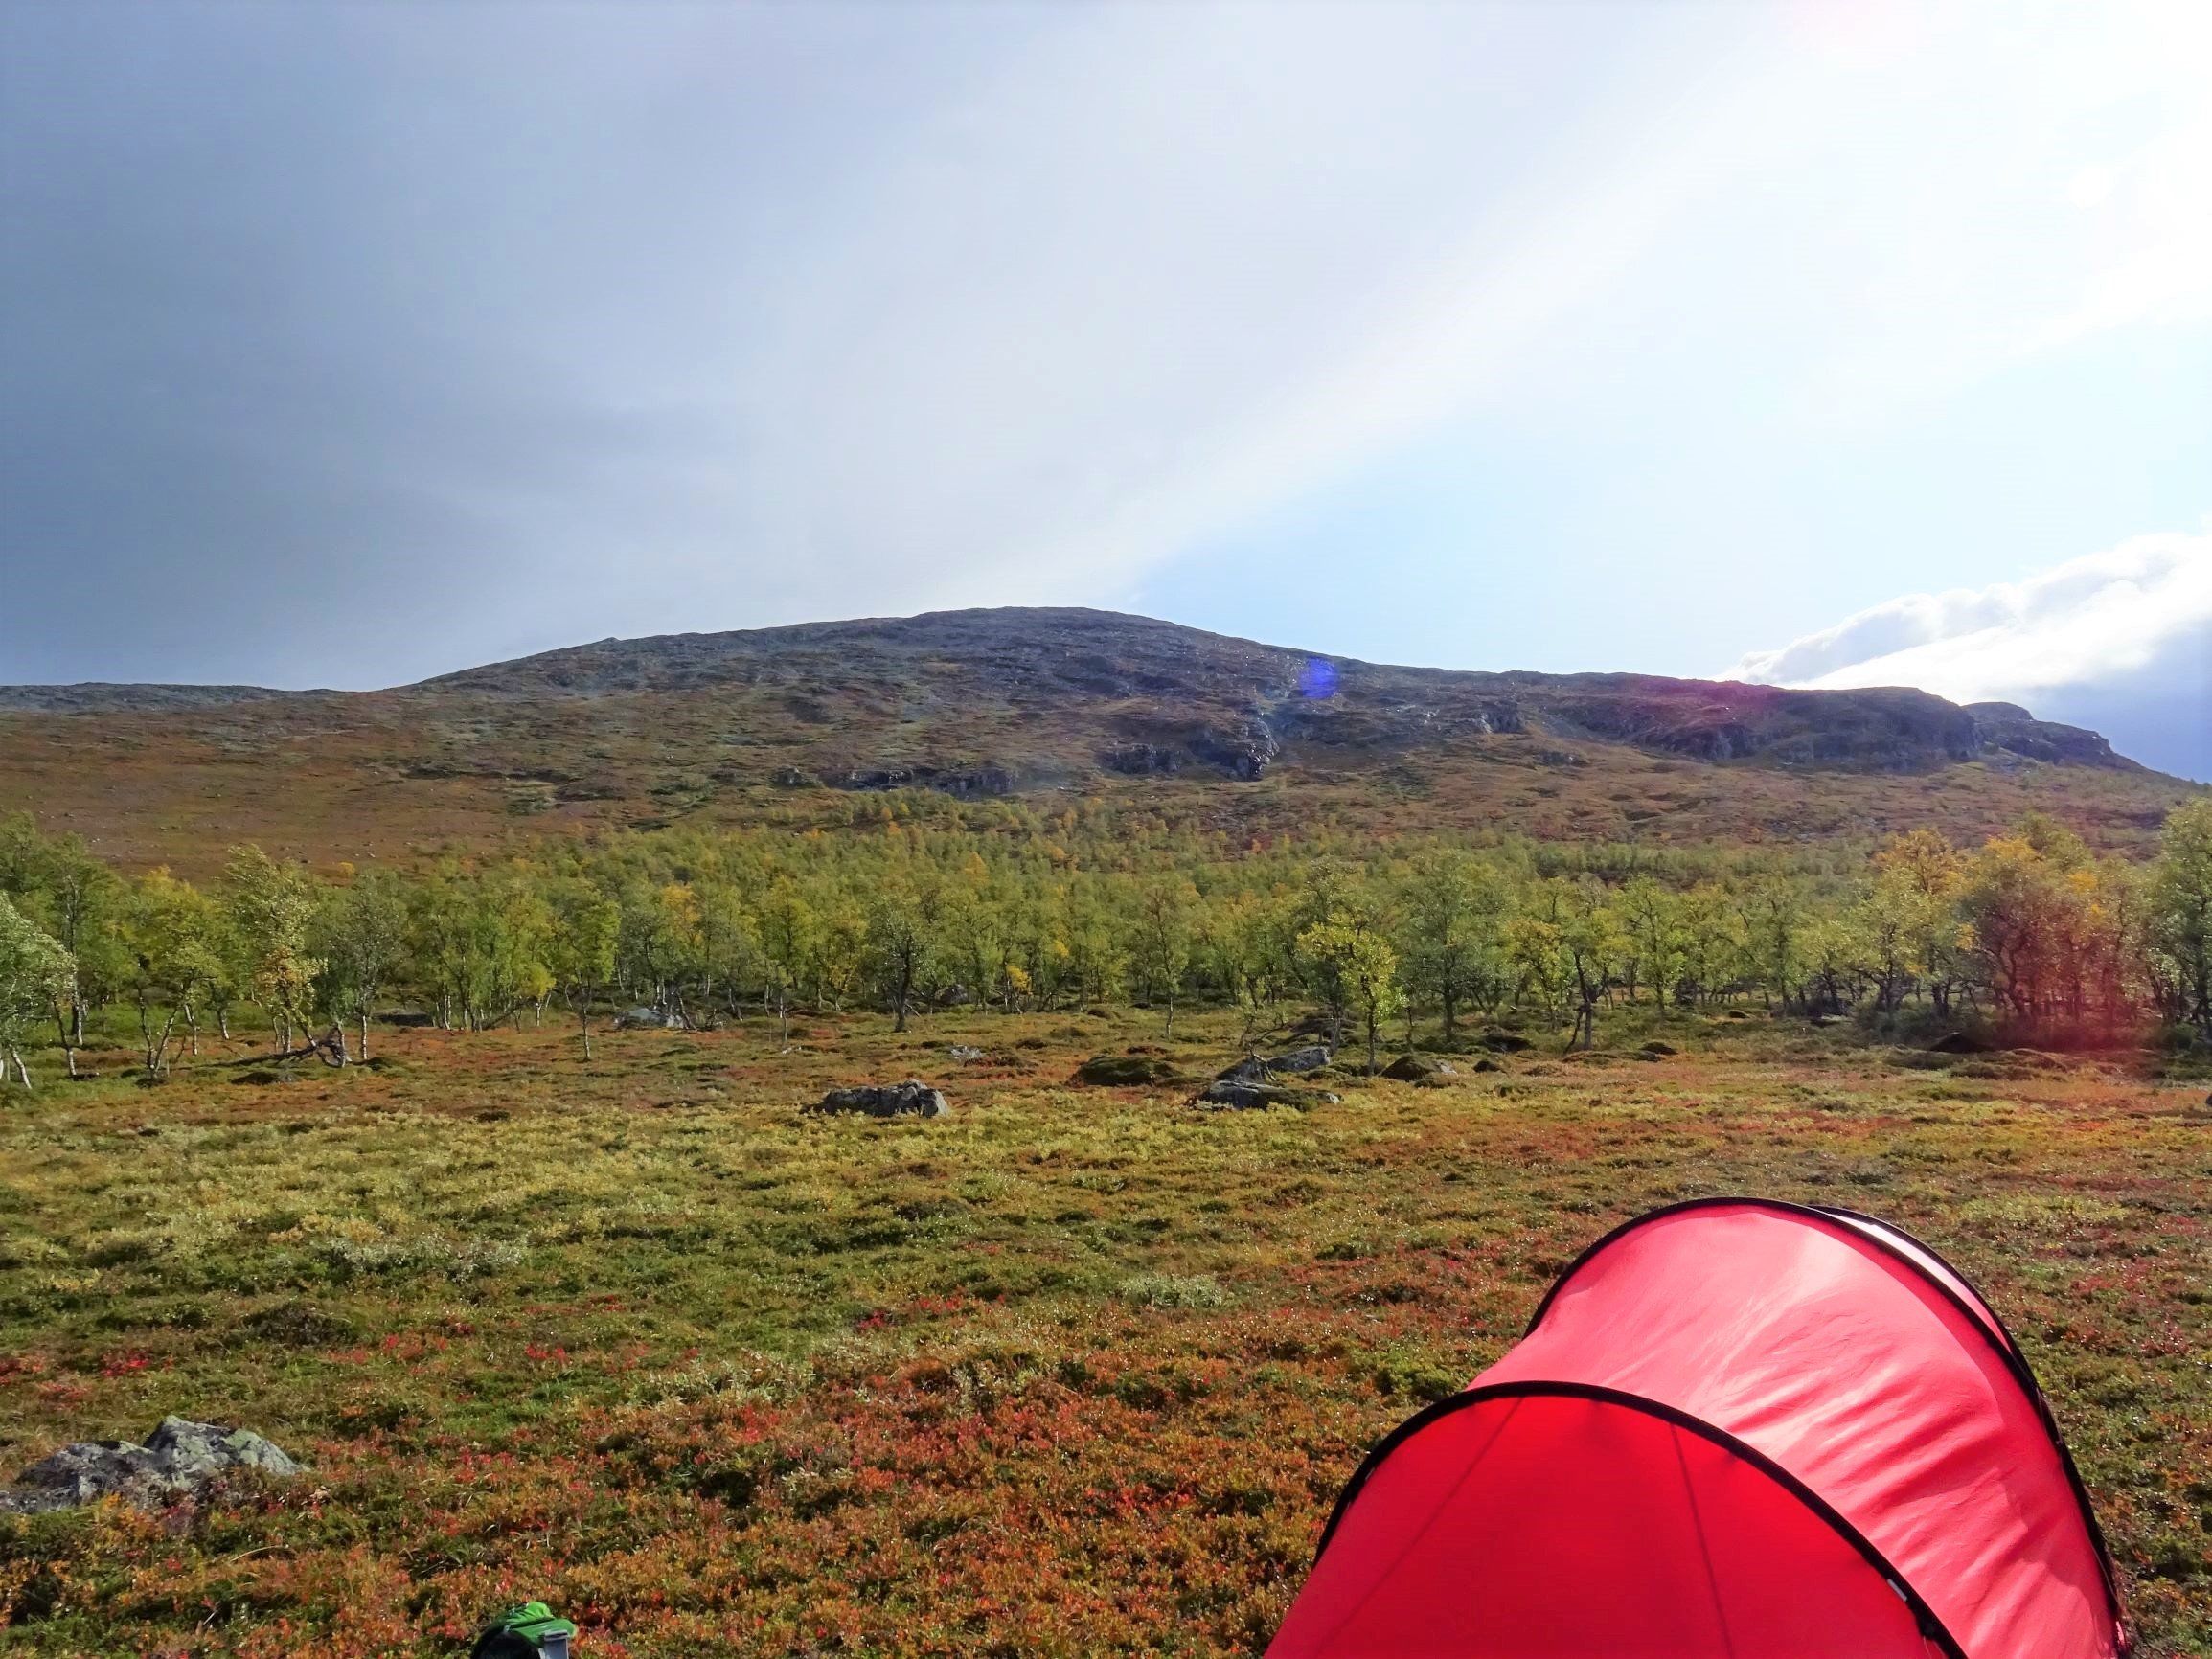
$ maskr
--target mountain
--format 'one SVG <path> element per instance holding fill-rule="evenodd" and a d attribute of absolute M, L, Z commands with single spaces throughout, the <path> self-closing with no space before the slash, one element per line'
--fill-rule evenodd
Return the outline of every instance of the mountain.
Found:
<path fill-rule="evenodd" d="M 1319 823 L 1380 830 L 1450 826 L 1551 838 L 1694 842 L 1860 835 L 1925 823 L 1980 834 L 2037 806 L 2059 813 L 2106 845 L 2140 844 L 2188 786 L 2118 757 L 2102 738 L 2002 703 L 1962 707 L 1911 689 L 1819 692 L 1637 675 L 1462 671 L 1385 666 L 1225 637 L 1150 619 L 1080 609 L 1000 609 L 597 642 L 370 693 L 148 686 L 0 687 L 0 806 L 26 806 L 126 861 L 200 865 L 244 837 L 318 859 L 405 854 L 532 830 L 694 822 L 842 822 L 855 793 L 917 787 L 964 798 L 1106 796 L 1197 813 L 1224 830 L 1261 834 Z"/>

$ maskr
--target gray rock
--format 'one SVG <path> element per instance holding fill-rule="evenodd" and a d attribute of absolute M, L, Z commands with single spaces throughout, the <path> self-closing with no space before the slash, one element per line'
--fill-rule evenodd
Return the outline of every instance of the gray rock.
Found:
<path fill-rule="evenodd" d="M 1249 1056 L 1218 1075 L 1221 1081 L 1250 1083 L 1263 1082 L 1272 1075 L 1301 1075 L 1318 1070 L 1330 1063 L 1333 1052 L 1325 1045 L 1310 1045 L 1275 1057 Z"/>
<path fill-rule="evenodd" d="M 1390 1079 L 1419 1083 L 1456 1074 L 1450 1066 L 1414 1054 L 1405 1054 L 1398 1057 L 1382 1069 L 1381 1075 Z"/>
<path fill-rule="evenodd" d="M 864 1085 L 830 1090 L 812 1110 L 832 1114 L 859 1114 L 882 1119 L 910 1114 L 933 1119 L 946 1115 L 949 1109 L 942 1092 L 919 1080 L 909 1079 L 898 1083 L 879 1085 Z"/>
<path fill-rule="evenodd" d="M 78 1507 L 113 1494 L 141 1508 L 157 1509 L 198 1494 L 227 1471 L 243 1468 L 285 1479 L 299 1474 L 301 1466 L 283 1450 L 254 1432 L 171 1416 L 165 1419 L 144 1445 L 126 1442 L 76 1443 L 63 1447 L 22 1472 L 13 1488 L 0 1492 L 0 1511 L 26 1513 Z"/>
<path fill-rule="evenodd" d="M 1293 1104 L 1297 1099 L 1293 1091 L 1263 1082 L 1226 1079 L 1218 1079 L 1196 1098 L 1194 1103 L 1203 1106 L 1227 1109 L 1259 1109 L 1277 1104 Z"/>
<path fill-rule="evenodd" d="M 1129 1087 L 1174 1082 L 1178 1078 L 1174 1067 L 1165 1059 L 1142 1055 L 1095 1056 L 1081 1063 L 1074 1074 L 1074 1081 L 1091 1086 Z"/>
<path fill-rule="evenodd" d="M 615 1021 L 619 1027 L 634 1029 L 682 1029 L 684 1024 L 680 1016 L 663 1013 L 655 1009 L 638 1007 L 627 1011 Z"/>
<path fill-rule="evenodd" d="M 983 1060 L 986 1057 L 986 1052 L 977 1046 L 955 1044 L 948 1047 L 947 1054 L 953 1060 L 964 1063 L 973 1063 Z"/>
<path fill-rule="evenodd" d="M 1233 727 L 1209 727 L 1195 735 L 1190 742 L 1191 751 L 1202 761 L 1240 780 L 1255 780 L 1261 777 L 1279 751 L 1278 741 L 1263 721 L 1253 718 Z"/>
<path fill-rule="evenodd" d="M 1191 1102 L 1203 1109 L 1260 1109 L 1279 1105 L 1297 1107 L 1337 1103 L 1340 1097 L 1332 1092 L 1308 1088 L 1294 1088 L 1273 1083 L 1217 1079 Z"/>

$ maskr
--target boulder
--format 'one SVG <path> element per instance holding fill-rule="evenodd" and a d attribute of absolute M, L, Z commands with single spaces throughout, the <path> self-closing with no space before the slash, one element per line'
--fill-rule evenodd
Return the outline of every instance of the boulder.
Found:
<path fill-rule="evenodd" d="M 1249 1056 L 1218 1075 L 1220 1080 L 1234 1082 L 1262 1082 L 1271 1076 L 1285 1075 L 1295 1076 L 1317 1071 L 1329 1064 L 1333 1051 L 1325 1045 L 1309 1045 L 1274 1057 Z"/>
<path fill-rule="evenodd" d="M 1928 1052 L 1950 1055 L 1979 1055 L 1991 1052 L 1992 1045 L 1965 1032 L 1952 1031 L 1928 1045 Z"/>
<path fill-rule="evenodd" d="M 678 1015 L 666 1014 L 655 1009 L 637 1007 L 624 1011 L 615 1021 L 618 1026 L 627 1029 L 681 1029 L 684 1023 Z"/>
<path fill-rule="evenodd" d="M 953 1044 L 947 1050 L 949 1057 L 960 1063 L 973 1063 L 981 1061 L 986 1058 L 986 1053 L 981 1048 L 969 1045 Z"/>
<path fill-rule="evenodd" d="M 1420 1083 L 1456 1075 L 1450 1066 L 1410 1053 L 1399 1056 L 1381 1070 L 1380 1076 L 1394 1080 Z"/>
<path fill-rule="evenodd" d="M 1485 1057 L 1476 1061 L 1471 1069 L 1476 1073 L 1496 1073 L 1504 1069 L 1494 1058 Z"/>
<path fill-rule="evenodd" d="M 1332 1092 L 1306 1088 L 1294 1088 L 1269 1082 L 1217 1079 L 1193 1100 L 1193 1104 L 1208 1109 L 1257 1109 L 1279 1105 L 1300 1107 L 1322 1103 L 1336 1103 L 1340 1097 Z"/>
<path fill-rule="evenodd" d="M 1482 1034 L 1477 1040 L 1481 1046 L 1494 1053 L 1522 1053 L 1534 1046 L 1531 1040 L 1513 1033 L 1493 1029 Z"/>
<path fill-rule="evenodd" d="M 0 1511 L 26 1513 L 78 1507 L 112 1495 L 145 1509 L 159 1509 L 202 1492 L 219 1477 L 234 1469 L 250 1469 L 280 1478 L 299 1474 L 299 1465 L 277 1446 L 254 1432 L 171 1416 L 165 1419 L 144 1445 L 123 1441 L 70 1443 L 23 1471 L 12 1488 L 0 1491 Z"/>
<path fill-rule="evenodd" d="M 1096 1056 L 1083 1062 L 1076 1070 L 1074 1081 L 1092 1086 L 1142 1086 L 1174 1080 L 1177 1073 L 1169 1061 L 1149 1055 Z"/>
<path fill-rule="evenodd" d="M 1664 1041 L 1653 1040 L 1643 1043 L 1637 1052 L 1645 1057 L 1655 1059 L 1676 1057 L 1678 1050 Z"/>
<path fill-rule="evenodd" d="M 831 1114 L 860 1114 L 881 1119 L 911 1114 L 930 1118 L 946 1116 L 949 1110 L 943 1093 L 918 1079 L 909 1079 L 897 1083 L 848 1087 L 830 1090 L 811 1110 Z"/>

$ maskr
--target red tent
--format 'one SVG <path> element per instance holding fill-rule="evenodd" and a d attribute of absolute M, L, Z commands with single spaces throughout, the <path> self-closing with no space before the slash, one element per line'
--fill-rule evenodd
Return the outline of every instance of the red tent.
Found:
<path fill-rule="evenodd" d="M 2127 1650 L 2116 1582 L 2085 1491 L 2026 1362 L 1997 1317 L 1949 1263 L 1899 1230 L 1851 1213 L 1732 1197 L 1676 1205 L 1626 1224 L 1593 1245 L 1550 1289 L 1522 1340 L 1464 1391 L 1417 1415 L 1377 1446 L 1344 1490 L 1308 1582 L 1269 1649 L 1270 1659 L 2102 1659 Z"/>

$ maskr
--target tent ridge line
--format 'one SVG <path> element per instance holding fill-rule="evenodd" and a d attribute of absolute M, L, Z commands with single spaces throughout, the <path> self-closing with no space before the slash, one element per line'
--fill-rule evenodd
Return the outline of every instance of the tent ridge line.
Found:
<path fill-rule="evenodd" d="M 1856 1551 L 1912 1612 L 1923 1637 L 1936 1643 L 1947 1659 L 1969 1659 L 1962 1647 L 1921 1594 L 1866 1535 L 1796 1475 L 1745 1441 L 1679 1408 L 1621 1390 L 1579 1382 L 1535 1379 L 1472 1387 L 1429 1405 L 1399 1426 L 1373 1449 L 1344 1488 L 1314 1554 L 1315 1569 L 1350 1508 L 1375 1470 L 1407 1441 L 1441 1419 L 1491 1400 L 1534 1398 L 1578 1398 L 1638 1412 L 1695 1435 L 1744 1462 L 1788 1491 Z"/>
<path fill-rule="evenodd" d="M 1971 1291 L 1980 1306 L 1979 1312 L 1924 1263 L 1881 1238 L 1846 1225 L 1839 1240 L 1854 1246 L 1869 1246 L 1907 1268 L 1959 1312 L 2001 1360 L 2038 1417 L 2071 1489 L 2099 1567 L 2109 1615 L 2119 1632 L 2119 1651 L 2125 1655 L 2132 1648 L 2116 1568 L 2083 1478 L 2023 1351 L 1996 1311 L 1964 1273 L 1925 1241 L 1892 1222 L 1846 1208 L 1816 1206 L 1754 1195 L 1717 1194 L 1682 1200 L 1631 1217 L 1594 1240 L 1554 1279 L 1523 1331 L 1522 1340 L 1535 1333 L 1559 1295 L 1585 1265 L 1623 1237 L 1650 1223 L 1699 1210 L 1728 1207 L 1748 1208 L 1827 1224 L 1863 1222 L 1909 1242 Z"/>
<path fill-rule="evenodd" d="M 1995 1329 L 1995 1336 L 1979 1318 L 1973 1321 L 2006 1359 L 2040 1420 L 2071 1488 L 2099 1565 L 2110 1615 L 2119 1632 L 2119 1651 L 2123 1656 L 2132 1650 L 2132 1635 L 2128 1628 L 2116 1568 L 2085 1482 L 2027 1356 L 2000 1315 L 1962 1271 L 1925 1240 L 1883 1219 L 1842 1207 L 1815 1207 L 1820 1215 L 1871 1224 L 1910 1242 L 1974 1294 Z M 1964 1308 L 1956 1293 L 1907 1254 L 1893 1249 L 1881 1239 L 1861 1234 L 1866 1240 L 1913 1269 L 1971 1317 L 1973 1310 Z"/>

